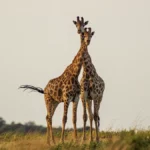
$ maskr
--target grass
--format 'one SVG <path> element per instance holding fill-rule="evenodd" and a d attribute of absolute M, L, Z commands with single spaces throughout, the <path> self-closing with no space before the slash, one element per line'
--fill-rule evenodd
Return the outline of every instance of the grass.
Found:
<path fill-rule="evenodd" d="M 30 133 L 24 134 L 9 132 L 0 135 L 0 150 L 150 150 L 150 131 L 146 130 L 140 130 L 136 132 L 133 130 L 128 131 L 124 130 L 116 132 L 111 131 L 110 133 L 109 131 L 105 132 L 103 131 L 99 133 L 101 142 L 99 143 L 93 142 L 89 142 L 89 140 L 87 139 L 83 144 L 82 139 L 82 132 L 78 132 L 78 140 L 74 143 L 73 136 L 73 132 L 71 131 L 67 131 L 65 135 L 65 143 L 63 144 L 59 142 L 60 138 L 60 131 L 56 132 L 55 133 L 55 138 L 56 144 L 49 147 L 46 143 L 46 134 L 36 133 Z M 86 133 L 87 137 L 88 138 L 89 138 L 89 132 Z"/>

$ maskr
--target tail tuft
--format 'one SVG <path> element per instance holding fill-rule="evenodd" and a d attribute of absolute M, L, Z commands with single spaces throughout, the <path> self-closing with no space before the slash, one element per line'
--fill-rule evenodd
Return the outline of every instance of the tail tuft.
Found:
<path fill-rule="evenodd" d="M 43 89 L 39 87 L 35 87 L 31 85 L 22 85 L 18 88 L 23 88 L 24 90 L 24 91 L 28 89 L 32 90 L 30 91 L 33 92 L 38 92 L 44 94 L 44 90 Z"/>

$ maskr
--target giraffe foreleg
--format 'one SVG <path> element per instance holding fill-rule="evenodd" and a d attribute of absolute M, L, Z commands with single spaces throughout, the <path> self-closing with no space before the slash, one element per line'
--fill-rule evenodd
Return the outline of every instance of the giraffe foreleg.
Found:
<path fill-rule="evenodd" d="M 81 94 L 81 98 L 83 107 L 83 141 L 87 140 L 86 139 L 85 132 L 87 119 L 86 106 L 85 98 L 83 94 Z"/>
<path fill-rule="evenodd" d="M 75 100 L 73 102 L 73 115 L 72 119 L 74 128 L 74 139 L 77 140 L 77 131 L 76 127 L 77 115 L 77 110 L 79 98 L 79 96 L 76 96 Z"/>
<path fill-rule="evenodd" d="M 87 100 L 86 102 L 86 106 L 88 111 L 88 114 L 90 122 L 90 140 L 92 143 L 93 139 L 93 119 L 92 106 L 92 101 L 91 100 Z"/>

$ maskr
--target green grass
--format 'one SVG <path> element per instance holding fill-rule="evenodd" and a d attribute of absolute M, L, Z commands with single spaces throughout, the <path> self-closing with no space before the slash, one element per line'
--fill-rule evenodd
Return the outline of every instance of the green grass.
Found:
<path fill-rule="evenodd" d="M 56 144 L 54 145 L 48 146 L 46 143 L 46 134 L 36 133 L 31 133 L 23 134 L 10 132 L 4 133 L 0 135 L 0 150 L 150 150 L 150 131 L 140 130 L 136 132 L 133 130 L 128 131 L 124 130 L 116 132 L 111 131 L 110 133 L 109 131 L 105 132 L 103 131 L 99 133 L 100 137 L 100 143 L 96 143 L 95 141 L 91 142 L 90 143 L 88 139 L 89 137 L 89 132 L 86 133 L 87 139 L 83 144 L 82 139 L 82 132 L 78 132 L 78 140 L 75 142 L 73 139 L 73 132 L 71 131 L 67 131 L 65 135 L 65 143 L 63 144 L 59 142 L 61 133 L 60 132 L 60 131 L 55 132 L 55 138 Z"/>

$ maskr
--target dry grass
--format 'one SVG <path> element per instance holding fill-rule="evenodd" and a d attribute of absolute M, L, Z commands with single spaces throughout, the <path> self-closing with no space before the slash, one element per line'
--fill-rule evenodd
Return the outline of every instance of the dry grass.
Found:
<path fill-rule="evenodd" d="M 150 150 L 150 131 L 140 131 L 137 133 L 133 132 L 135 131 L 130 131 L 110 132 L 102 132 L 100 133 L 101 141 L 100 143 L 92 142 L 90 143 L 88 139 L 83 143 L 82 142 L 82 134 L 80 131 L 78 134 L 79 139 L 78 137 L 77 143 L 73 141 L 73 135 L 72 131 L 70 131 L 66 133 L 65 138 L 65 142 L 66 143 L 62 144 L 59 142 L 60 138 L 60 132 L 56 133 L 55 132 L 55 137 L 56 145 L 52 145 L 50 148 L 46 143 L 46 135 L 41 134 L 37 133 L 30 133 L 23 135 L 24 134 L 10 133 L 6 133 L 2 135 L 0 135 L 0 150 L 67 150 L 89 150 L 125 150 L 129 149 L 144 150 Z M 87 137 L 89 137 L 89 133 L 87 133 Z"/>

